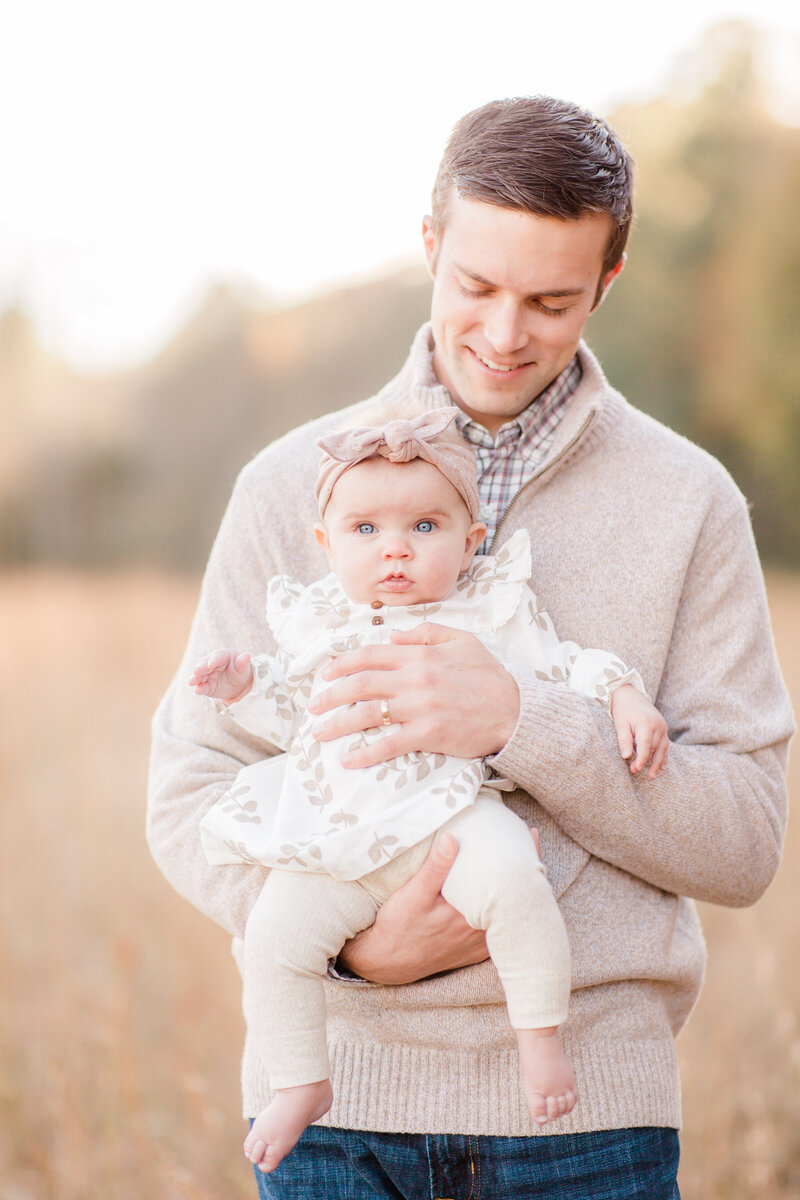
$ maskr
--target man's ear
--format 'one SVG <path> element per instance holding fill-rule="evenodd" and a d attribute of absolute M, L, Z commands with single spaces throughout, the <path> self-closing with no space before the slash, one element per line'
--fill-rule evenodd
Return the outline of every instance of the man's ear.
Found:
<path fill-rule="evenodd" d="M 434 231 L 431 216 L 424 216 L 422 224 L 423 243 L 429 272 L 432 277 L 435 275 L 436 262 L 438 255 L 438 239 L 437 235 Z"/>
<path fill-rule="evenodd" d="M 327 530 L 323 524 L 315 524 L 314 529 L 315 539 L 324 551 L 329 561 L 331 557 L 330 543 Z"/>
<path fill-rule="evenodd" d="M 619 261 L 602 279 L 602 285 L 599 297 L 592 311 L 594 311 L 600 306 L 614 282 L 623 270 L 627 259 L 627 254 L 623 253 Z"/>

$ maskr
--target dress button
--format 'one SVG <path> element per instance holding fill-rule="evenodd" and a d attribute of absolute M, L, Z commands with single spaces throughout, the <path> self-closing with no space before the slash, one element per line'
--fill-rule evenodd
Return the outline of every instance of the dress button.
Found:
<path fill-rule="evenodd" d="M 374 600 L 371 604 L 372 609 L 378 609 L 383 606 L 382 601 Z"/>
<path fill-rule="evenodd" d="M 376 615 L 372 619 L 372 624 L 378 626 L 383 625 L 384 621 L 382 617 Z"/>

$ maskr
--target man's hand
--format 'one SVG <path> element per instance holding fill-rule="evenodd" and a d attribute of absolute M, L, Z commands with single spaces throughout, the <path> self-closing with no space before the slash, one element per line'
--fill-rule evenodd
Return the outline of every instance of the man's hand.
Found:
<path fill-rule="evenodd" d="M 371 982 L 394 985 L 409 983 L 431 975 L 484 961 L 488 956 L 484 933 L 469 926 L 461 914 L 442 897 L 441 889 L 459 848 L 455 837 L 443 833 L 436 841 L 420 870 L 390 897 L 379 910 L 374 924 L 346 943 L 338 958 L 350 971 Z M 539 831 L 531 828 L 530 833 L 539 854 Z"/>
<path fill-rule="evenodd" d="M 381 726 L 381 700 L 388 701 L 391 723 L 397 728 L 368 746 L 341 757 L 343 766 L 354 768 L 374 765 L 408 753 L 423 751 L 467 758 L 483 757 L 499 752 L 510 738 L 519 717 L 519 692 L 515 681 L 473 634 L 426 622 L 408 633 L 392 633 L 392 644 L 368 646 L 342 654 L 323 672 L 332 684 L 313 699 L 309 710 L 316 714 L 332 713 L 315 728 L 314 735 L 320 742 Z"/>
<path fill-rule="evenodd" d="M 484 933 L 469 926 L 463 916 L 442 898 L 441 889 L 459 848 L 452 835 L 444 834 L 437 840 L 419 871 L 390 897 L 379 910 L 375 923 L 344 945 L 339 957 L 348 969 L 365 979 L 382 984 L 401 984 L 413 982 L 429 975 L 482 961 L 488 957 Z"/>

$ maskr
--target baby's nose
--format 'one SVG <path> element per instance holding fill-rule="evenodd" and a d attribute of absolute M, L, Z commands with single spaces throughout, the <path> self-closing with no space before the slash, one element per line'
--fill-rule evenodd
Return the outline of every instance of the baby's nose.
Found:
<path fill-rule="evenodd" d="M 410 548 L 407 540 L 401 536 L 397 535 L 391 535 L 384 540 L 383 547 L 383 557 L 388 559 L 395 558 L 404 558 L 409 556 Z"/>

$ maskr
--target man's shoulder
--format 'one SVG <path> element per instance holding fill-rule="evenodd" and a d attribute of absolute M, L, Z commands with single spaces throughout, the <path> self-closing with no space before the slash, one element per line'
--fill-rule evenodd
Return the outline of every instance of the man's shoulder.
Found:
<path fill-rule="evenodd" d="M 627 403 L 624 423 L 621 430 L 624 436 L 625 449 L 633 456 L 638 457 L 642 468 L 654 472 L 659 479 L 676 476 L 686 483 L 690 480 L 697 486 L 738 492 L 738 487 L 726 467 L 708 451 L 688 437 L 632 405 Z"/>
<path fill-rule="evenodd" d="M 652 490 L 663 488 L 669 491 L 676 487 L 718 496 L 727 496 L 733 501 L 744 502 L 739 489 L 726 467 L 708 451 L 692 440 L 646 412 L 613 388 L 608 387 L 606 402 L 610 411 L 602 441 L 603 456 L 607 467 L 637 477 L 640 482 L 649 480 Z"/>
<path fill-rule="evenodd" d="M 684 485 L 690 482 L 696 487 L 739 491 L 728 471 L 715 457 L 692 440 L 646 412 L 646 397 L 626 395 L 609 384 L 597 360 L 588 348 L 582 343 L 581 356 L 586 392 L 585 405 L 594 404 L 599 408 L 600 416 L 590 446 L 601 448 L 604 461 L 615 468 L 625 466 L 627 474 L 633 471 L 639 476 L 646 475 L 658 486 L 663 481 L 681 481 Z"/>

